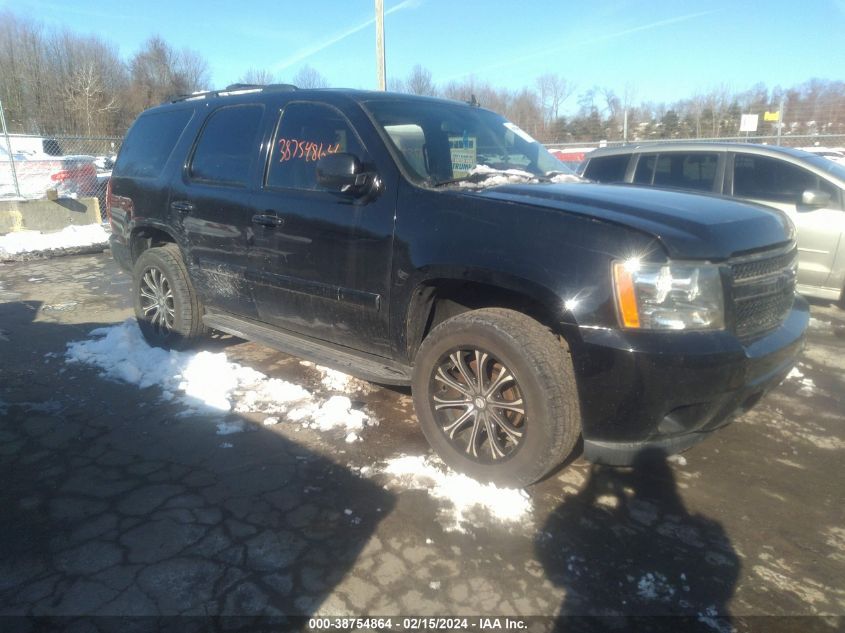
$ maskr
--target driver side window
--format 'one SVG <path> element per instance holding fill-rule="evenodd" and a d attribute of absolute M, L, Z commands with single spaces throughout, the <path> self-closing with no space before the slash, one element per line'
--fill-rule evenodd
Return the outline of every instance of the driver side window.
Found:
<path fill-rule="evenodd" d="M 339 153 L 352 153 L 364 162 L 365 154 L 363 146 L 346 118 L 337 110 L 327 105 L 310 103 L 293 103 L 284 107 L 274 138 L 265 185 L 269 188 L 274 188 L 325 191 L 324 187 L 318 184 L 316 174 L 317 161 L 328 154 Z"/>

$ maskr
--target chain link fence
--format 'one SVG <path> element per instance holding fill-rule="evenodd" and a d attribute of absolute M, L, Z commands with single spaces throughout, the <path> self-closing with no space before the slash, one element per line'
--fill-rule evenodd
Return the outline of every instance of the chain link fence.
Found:
<path fill-rule="evenodd" d="M 49 197 L 53 191 L 57 197 L 97 197 L 103 209 L 106 187 L 113 163 L 122 142 L 122 137 L 56 136 L 9 134 L 0 136 L 0 199 L 35 199 Z"/>

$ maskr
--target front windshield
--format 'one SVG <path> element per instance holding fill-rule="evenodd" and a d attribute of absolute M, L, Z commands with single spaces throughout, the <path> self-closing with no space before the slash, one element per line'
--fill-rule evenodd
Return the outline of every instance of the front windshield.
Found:
<path fill-rule="evenodd" d="M 374 100 L 364 104 L 400 155 L 408 172 L 418 182 L 433 185 L 462 180 L 475 175 L 506 172 L 516 175 L 522 174 L 529 179 L 533 177 L 544 178 L 552 174 L 575 174 L 571 170 L 548 152 L 546 148 L 504 117 L 486 110 L 457 103 L 402 100 Z"/>

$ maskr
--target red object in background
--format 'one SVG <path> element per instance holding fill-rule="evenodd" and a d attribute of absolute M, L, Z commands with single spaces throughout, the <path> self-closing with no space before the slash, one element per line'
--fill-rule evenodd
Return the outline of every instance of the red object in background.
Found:
<path fill-rule="evenodd" d="M 570 152 L 559 150 L 555 150 L 550 152 L 557 158 L 563 162 L 570 163 L 579 163 L 584 160 L 586 152 L 582 151 L 578 151 Z"/>

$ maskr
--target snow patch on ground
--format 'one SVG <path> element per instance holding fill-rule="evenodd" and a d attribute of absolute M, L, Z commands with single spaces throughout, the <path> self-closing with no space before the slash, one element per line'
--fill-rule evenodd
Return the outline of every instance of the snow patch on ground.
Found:
<path fill-rule="evenodd" d="M 371 388 L 370 384 L 340 371 L 326 367 L 309 363 L 307 366 L 313 366 L 321 375 L 321 384 L 326 390 L 348 394 L 362 393 L 365 394 L 370 392 Z"/>
<path fill-rule="evenodd" d="M 676 464 L 680 466 L 687 466 L 687 460 L 683 455 L 675 454 L 668 457 L 667 460 L 668 462 Z"/>
<path fill-rule="evenodd" d="M 655 572 L 656 573 L 647 573 L 640 577 L 637 586 L 638 595 L 642 598 L 648 600 L 665 602 L 669 602 L 675 594 L 675 590 L 668 580 L 663 574 Z"/>
<path fill-rule="evenodd" d="M 798 392 L 807 395 L 814 393 L 816 386 L 813 379 L 804 377 L 806 376 L 796 367 L 793 368 L 786 377 L 788 379 L 797 379 L 801 387 Z"/>
<path fill-rule="evenodd" d="M 715 605 L 712 605 L 707 607 L 704 611 L 697 614 L 697 620 L 710 628 L 721 633 L 732 633 L 735 629 L 730 625 L 730 620 L 718 614 Z"/>
<path fill-rule="evenodd" d="M 288 420 L 319 431 L 342 430 L 347 442 L 357 441 L 362 430 L 377 423 L 368 415 L 353 408 L 351 400 L 344 396 L 332 396 L 325 401 L 299 385 L 270 377 L 253 369 L 228 360 L 225 353 L 168 351 L 150 347 L 143 338 L 135 320 L 130 319 L 121 324 L 92 331 L 89 339 L 69 343 L 65 357 L 66 363 L 80 363 L 98 367 L 104 376 L 146 388 L 157 385 L 162 391 L 161 400 L 166 401 L 176 400 L 186 406 L 185 416 L 197 413 L 223 415 L 230 413 L 266 413 L 264 425 L 275 424 L 283 416 Z M 225 421 L 217 424 L 217 434 L 224 435 L 244 431 L 243 423 Z"/>
<path fill-rule="evenodd" d="M 227 422 L 222 422 L 217 424 L 217 435 L 228 435 L 236 433 L 244 432 L 244 425 L 242 421 L 229 421 Z"/>
<path fill-rule="evenodd" d="M 497 487 L 493 484 L 483 484 L 467 476 L 450 470 L 439 459 L 425 456 L 408 456 L 404 455 L 390 460 L 371 471 L 362 469 L 362 474 L 381 473 L 391 476 L 396 480 L 387 484 L 407 488 L 424 490 L 433 498 L 446 502 L 447 507 L 441 509 L 440 518 L 446 531 L 465 532 L 474 522 L 472 516 L 479 512 L 486 513 L 497 522 L 524 527 L 530 526 L 532 519 L 532 500 L 524 490 Z"/>
<path fill-rule="evenodd" d="M 346 433 L 346 442 L 350 443 L 360 439 L 358 433 L 367 427 L 376 424 L 364 412 L 352 409 L 351 400 L 345 396 L 333 396 L 321 404 L 312 400 L 289 412 L 287 416 L 290 420 L 300 422 L 306 427 L 323 432 L 338 429 Z"/>
<path fill-rule="evenodd" d="M 58 232 L 44 233 L 37 231 L 19 231 L 0 236 L 0 257 L 47 251 L 98 245 L 107 243 L 109 236 L 101 224 L 78 226 L 69 226 Z"/>

